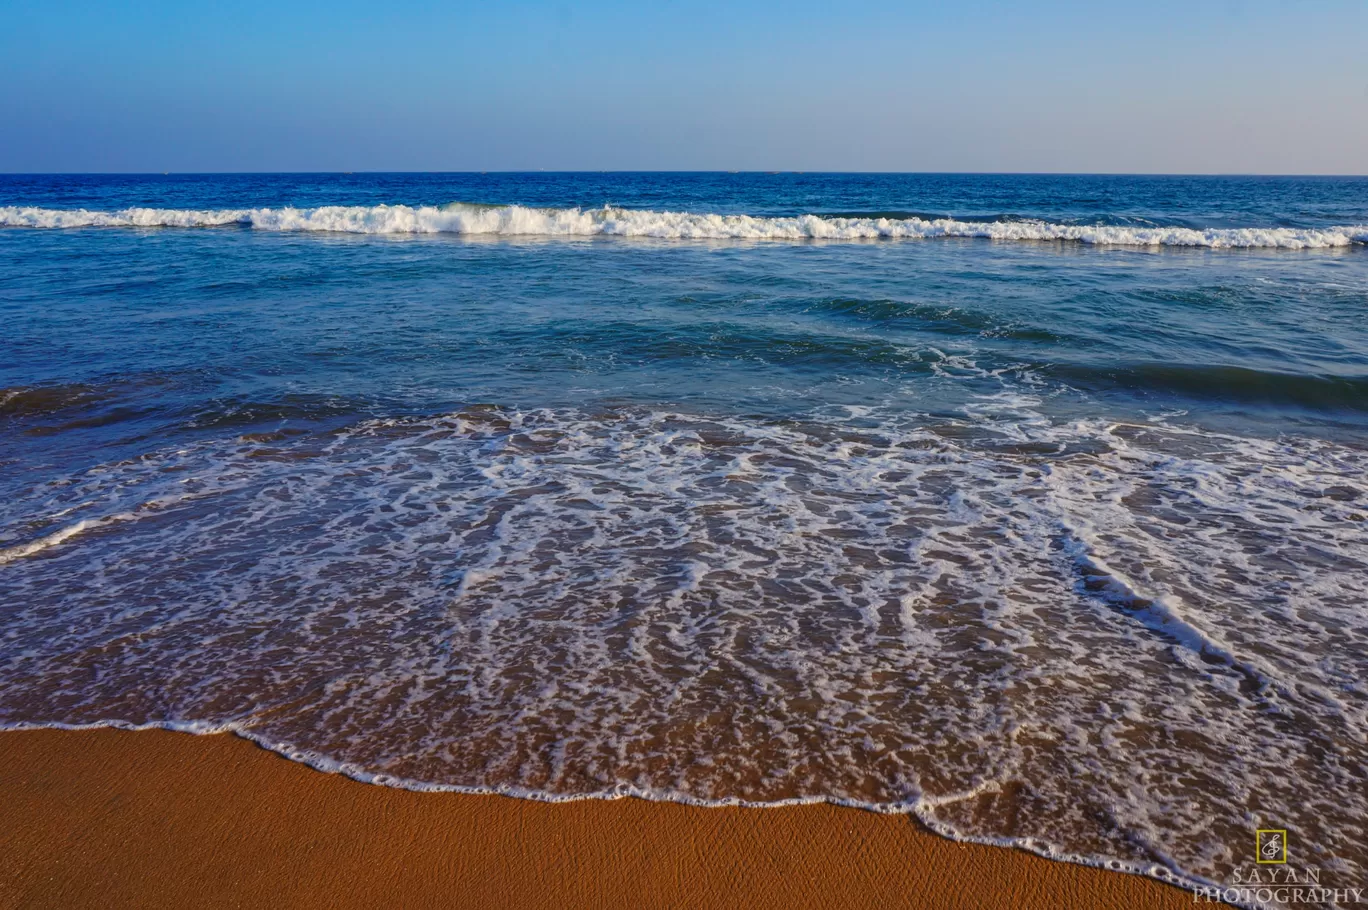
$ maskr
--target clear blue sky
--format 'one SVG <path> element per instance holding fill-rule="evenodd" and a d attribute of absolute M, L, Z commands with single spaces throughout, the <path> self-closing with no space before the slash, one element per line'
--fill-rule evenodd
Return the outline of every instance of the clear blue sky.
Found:
<path fill-rule="evenodd" d="M 884 2 L 856 5 L 785 2 L 333 2 L 0 2 L 0 171 L 482 170 L 489 169 L 721 169 L 1368 173 L 1368 1 L 1228 0 L 1113 4 L 1040 0 L 1033 3 Z"/>

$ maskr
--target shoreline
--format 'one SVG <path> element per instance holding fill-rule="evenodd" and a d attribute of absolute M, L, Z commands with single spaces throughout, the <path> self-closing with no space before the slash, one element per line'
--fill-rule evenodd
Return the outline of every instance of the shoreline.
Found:
<path fill-rule="evenodd" d="M 1191 893 L 1148 877 L 1046 858 L 1018 849 L 953 841 L 931 832 L 911 817 L 822 804 L 766 808 L 704 807 L 631 798 L 547 802 L 504 796 L 406 790 L 317 771 L 233 734 L 186 734 L 162 730 L 105 729 L 0 731 L 0 776 L 7 824 L 0 827 L 0 907 L 281 904 L 330 907 L 425 906 L 611 907 L 746 906 L 1118 907 L 1179 907 L 1192 903 Z"/>

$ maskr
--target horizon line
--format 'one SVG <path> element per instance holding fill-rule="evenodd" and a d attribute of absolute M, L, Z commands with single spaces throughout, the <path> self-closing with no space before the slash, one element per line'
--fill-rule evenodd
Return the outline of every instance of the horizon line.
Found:
<path fill-rule="evenodd" d="M 659 174 L 682 175 L 788 176 L 799 175 L 828 176 L 972 176 L 995 177 L 1168 177 L 1175 178 L 1234 177 L 1354 179 L 1368 179 L 1368 173 L 1184 172 L 1104 171 L 954 171 L 938 170 L 916 171 L 777 169 L 620 169 L 540 169 L 408 170 L 285 170 L 85 171 L 0 171 L 0 177 L 50 177 L 269 176 L 446 175 L 654 175 Z"/>

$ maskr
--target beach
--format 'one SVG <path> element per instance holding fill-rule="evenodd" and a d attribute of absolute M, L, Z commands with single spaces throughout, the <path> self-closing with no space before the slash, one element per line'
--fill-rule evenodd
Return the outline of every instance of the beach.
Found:
<path fill-rule="evenodd" d="M 1368 880 L 1368 686 L 1368 444 L 1368 179 L 1101 175 L 440 173 L 0 176 L 0 711 L 0 737 L 48 782 L 7 835 L 25 888 L 67 905 L 129 887 L 122 900 L 194 905 L 222 892 L 248 903 L 378 901 L 402 885 L 418 904 L 456 896 L 473 902 L 664 903 L 1100 905 L 1089 887 L 1240 886 L 1263 870 L 1262 849 L 1339 889 Z M 107 726 L 203 734 L 22 732 Z"/>
<path fill-rule="evenodd" d="M 6 823 L 0 828 L 0 907 L 247 906 L 337 907 L 414 906 L 475 907 L 859 906 L 1148 908 L 1190 905 L 1189 893 L 1147 878 L 1047 860 L 1019 850 L 952 842 L 920 829 L 911 818 L 824 805 L 758 809 L 697 807 L 632 799 L 548 803 L 497 796 L 418 792 L 366 784 L 296 764 L 235 736 L 106 730 L 18 731 L 0 733 L 0 775 Z"/>

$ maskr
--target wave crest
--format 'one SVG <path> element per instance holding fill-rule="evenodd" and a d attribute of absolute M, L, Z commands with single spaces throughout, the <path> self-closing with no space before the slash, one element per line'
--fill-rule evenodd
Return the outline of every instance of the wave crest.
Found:
<path fill-rule="evenodd" d="M 1037 221 L 961 221 L 947 218 L 827 217 L 812 215 L 777 217 L 621 209 L 612 207 L 544 209 L 512 205 L 495 206 L 458 203 L 440 207 L 403 205 L 295 207 L 205 210 L 130 208 L 113 211 L 69 210 L 14 206 L 0 207 L 0 226 L 56 229 L 95 227 L 218 227 L 234 225 L 269 231 L 335 232 L 361 234 L 437 234 L 568 237 L 609 236 L 673 239 L 770 240 L 774 241 L 927 239 L 956 237 L 1011 241 L 1074 242 L 1097 245 L 1309 249 L 1368 244 L 1368 225 L 1315 228 L 1262 227 L 1205 229 L 1103 225 L 1068 225 Z"/>

